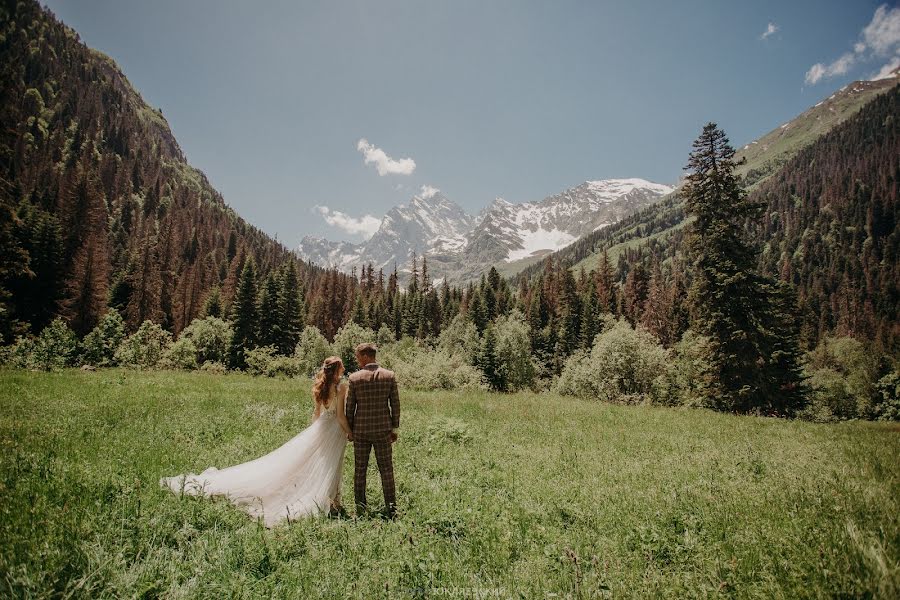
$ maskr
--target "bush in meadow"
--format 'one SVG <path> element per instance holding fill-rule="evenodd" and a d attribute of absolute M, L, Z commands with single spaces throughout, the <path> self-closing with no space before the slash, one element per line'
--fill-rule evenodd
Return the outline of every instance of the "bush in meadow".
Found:
<path fill-rule="evenodd" d="M 375 338 L 375 332 L 371 329 L 359 325 L 351 320 L 339 329 L 336 334 L 332 345 L 333 353 L 341 358 L 347 372 L 353 372 L 359 368 L 356 362 L 355 355 L 355 349 L 358 344 L 365 342 L 374 342 Z"/>
<path fill-rule="evenodd" d="M 476 325 L 459 313 L 452 320 L 440 333 L 437 339 L 437 348 L 446 352 L 457 355 L 470 364 L 474 363 L 479 348 L 480 340 Z"/>
<path fill-rule="evenodd" d="M 375 335 L 375 342 L 378 347 L 382 347 L 392 343 L 396 342 L 396 338 L 392 329 L 385 324 L 382 324 Z"/>
<path fill-rule="evenodd" d="M 407 389 L 428 390 L 487 390 L 488 387 L 482 372 L 468 363 L 462 356 L 450 353 L 440 348 L 431 349 L 407 337 L 400 341 L 386 346 L 379 350 L 379 364 L 394 371 L 399 385 Z"/>
<path fill-rule="evenodd" d="M 202 364 L 208 361 L 217 362 L 225 362 L 227 358 L 227 352 L 233 336 L 233 329 L 228 322 L 214 316 L 208 316 L 204 318 L 193 320 L 188 327 L 181 332 L 179 339 L 186 339 L 191 341 L 196 349 L 196 363 Z"/>
<path fill-rule="evenodd" d="M 671 404 L 675 398 L 669 352 L 660 345 L 655 337 L 641 327 L 634 329 L 627 321 L 619 320 L 616 324 L 597 336 L 590 353 L 582 351 L 573 355 L 567 360 L 557 384 L 559 393 L 619 403 L 648 403 Z"/>
<path fill-rule="evenodd" d="M 153 368 L 158 366 L 166 351 L 172 343 L 172 334 L 155 323 L 146 319 L 141 325 L 136 332 L 126 338 L 116 352 L 115 359 L 119 364 L 134 368 Z"/>
<path fill-rule="evenodd" d="M 299 374 L 310 378 L 321 366 L 324 360 L 332 353 L 331 348 L 326 339 L 315 326 L 306 326 L 301 332 L 299 341 L 295 348 L 294 357 L 297 363 Z"/>
<path fill-rule="evenodd" d="M 126 336 L 125 325 L 120 313 L 115 309 L 109 309 L 103 316 L 95 328 L 84 337 L 82 344 L 84 355 L 84 361 L 88 364 L 99 367 L 115 366 L 116 362 L 115 357 L 116 351 Z"/>
<path fill-rule="evenodd" d="M 199 370 L 204 372 L 216 374 L 225 374 L 228 370 L 225 364 L 221 362 L 207 361 L 202 364 L 199 368 Z"/>
<path fill-rule="evenodd" d="M 40 334 L 34 340 L 29 361 L 31 367 L 46 370 L 75 366 L 79 356 L 79 343 L 76 335 L 61 318 L 56 318 L 42 330 Z"/>
<path fill-rule="evenodd" d="M 821 421 L 861 418 L 873 418 L 876 398 L 876 386 L 879 380 L 879 360 L 876 354 L 869 351 L 863 343 L 851 337 L 824 338 L 817 348 L 807 354 L 805 371 L 811 391 L 809 404 L 802 414 L 804 418 Z"/>
<path fill-rule="evenodd" d="M 26 369 L 32 367 L 32 353 L 35 343 L 34 337 L 30 336 L 19 336 L 9 350 L 6 357 L 6 363 L 14 367 Z"/>
<path fill-rule="evenodd" d="M 880 379 L 876 385 L 876 403 L 874 407 L 874 415 L 877 420 L 896 421 L 900 420 L 900 371 L 894 369 Z"/>
<path fill-rule="evenodd" d="M 537 370 L 531 354 L 529 328 L 524 316 L 518 309 L 513 309 L 509 314 L 497 318 L 493 326 L 494 333 L 496 338 L 495 345 L 496 362 L 502 373 L 502 379 L 505 383 L 505 391 L 515 391 L 530 388 L 534 385 Z"/>
<path fill-rule="evenodd" d="M 705 406 L 703 395 L 704 383 L 711 376 L 711 367 L 708 361 L 709 351 L 709 341 L 706 337 L 691 330 L 687 330 L 683 335 L 681 339 L 673 348 L 674 367 L 673 371 L 674 383 L 679 403 L 686 406 L 699 407 Z"/>
<path fill-rule="evenodd" d="M 198 350 L 193 341 L 189 338 L 182 336 L 168 347 L 165 351 L 160 361 L 159 366 L 166 368 L 185 370 L 193 370 L 197 368 L 198 364 L 197 356 Z"/>
<path fill-rule="evenodd" d="M 276 346 L 269 345 L 245 351 L 246 371 L 252 375 L 274 377 L 279 375 L 287 377 L 294 377 L 300 373 L 299 362 L 296 358 L 280 355 Z"/>

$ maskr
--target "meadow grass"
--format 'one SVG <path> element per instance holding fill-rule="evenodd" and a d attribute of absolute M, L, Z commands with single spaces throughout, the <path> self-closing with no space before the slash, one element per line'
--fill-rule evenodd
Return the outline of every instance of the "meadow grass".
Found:
<path fill-rule="evenodd" d="M 180 497 L 157 487 L 160 476 L 243 462 L 277 447 L 308 424 L 312 408 L 306 381 L 195 373 L 123 371 L 41 373 L 1 370 L 0 381 L 0 597 L 256 597 L 311 598 L 360 597 L 613 597 L 896 597 L 900 588 L 900 487 L 900 434 L 896 425 L 856 422 L 830 425 L 725 415 L 702 410 L 617 406 L 544 394 L 499 394 L 401 391 L 402 425 L 395 451 L 400 516 L 398 520 L 329 518 L 305 519 L 268 530 L 225 501 Z M 342 488 L 352 514 L 352 452 L 348 445 Z M 369 476 L 369 500 L 381 504 L 380 484 L 373 464 Z"/>

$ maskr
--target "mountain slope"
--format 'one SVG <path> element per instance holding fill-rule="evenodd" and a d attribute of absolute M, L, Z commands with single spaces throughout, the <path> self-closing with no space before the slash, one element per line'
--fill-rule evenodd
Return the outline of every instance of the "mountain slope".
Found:
<path fill-rule="evenodd" d="M 7 220 L 0 229 L 13 232 L 14 241 L 3 249 L 8 256 L 12 249 L 26 257 L 26 269 L 0 274 L 0 287 L 11 295 L 2 316 L 5 339 L 27 324 L 37 331 L 57 314 L 64 315 L 80 333 L 89 330 L 109 304 L 122 310 L 131 329 L 149 318 L 177 332 L 198 314 L 210 289 L 221 287 L 225 303 L 229 301 L 245 259 L 253 257 L 263 275 L 287 261 L 295 261 L 306 288 L 313 287 L 322 270 L 297 262 L 289 250 L 240 218 L 200 172 L 188 164 L 161 112 L 147 105 L 110 58 L 81 44 L 78 35 L 33 0 L 0 3 L 0 120 L 0 200 Z"/>
<path fill-rule="evenodd" d="M 865 105 L 895 86 L 898 80 L 896 76 L 878 81 L 858 81 L 846 86 L 793 119 L 741 148 L 736 152 L 736 160 L 745 162 L 737 168 L 737 173 L 742 176 L 745 185 L 753 189 L 781 168 L 803 149 L 856 114 Z M 646 209 L 638 212 L 605 229 L 586 235 L 553 255 L 554 260 L 567 262 L 577 269 L 584 268 L 589 271 L 595 269 L 605 250 L 613 264 L 622 256 L 641 248 L 669 245 L 686 224 L 681 201 L 676 192 Z M 522 275 L 528 277 L 535 275 L 541 269 L 538 264 L 522 270 Z"/>
<path fill-rule="evenodd" d="M 395 207 L 384 217 L 376 234 L 365 242 L 355 245 L 344 242 L 332 242 L 316 237 L 305 237 L 298 249 L 299 255 L 312 262 L 347 270 L 361 267 L 370 262 L 377 268 L 392 269 L 395 264 L 402 270 L 406 269 L 411 254 L 427 254 L 432 275 L 457 282 L 475 279 L 492 266 L 500 266 L 503 271 L 537 260 L 544 255 L 565 246 L 584 234 L 603 228 L 652 203 L 671 191 L 670 187 L 638 179 L 612 179 L 588 182 L 537 202 L 511 203 L 499 198 L 476 217 L 468 215 L 457 205 L 439 193 L 414 196 L 408 204 Z"/>
<path fill-rule="evenodd" d="M 813 347 L 827 334 L 850 335 L 874 341 L 876 348 L 897 356 L 900 352 L 900 183 L 900 121 L 900 87 L 896 78 L 879 84 L 863 106 L 809 144 L 794 146 L 793 155 L 782 166 L 751 186 L 750 192 L 768 207 L 759 222 L 749 224 L 749 234 L 761 249 L 759 268 L 763 273 L 795 284 L 802 314 L 804 344 Z M 618 264 L 620 279 L 640 265 L 647 271 L 654 258 L 689 275 L 690 267 L 681 261 L 686 221 L 678 193 L 602 232 L 593 239 L 585 238 L 553 256 L 589 268 L 606 251 L 613 265 Z M 858 84 L 842 90 L 850 93 L 863 87 Z M 522 274 L 526 278 L 537 274 L 536 267 Z M 641 304 L 643 298 L 631 299 L 632 304 Z"/>

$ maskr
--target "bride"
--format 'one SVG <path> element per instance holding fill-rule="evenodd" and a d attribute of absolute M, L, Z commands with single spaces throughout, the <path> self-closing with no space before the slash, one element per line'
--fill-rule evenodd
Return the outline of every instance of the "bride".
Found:
<path fill-rule="evenodd" d="M 340 493 L 343 457 L 350 430 L 344 412 L 348 385 L 339 381 L 345 369 L 340 358 L 333 356 L 326 359 L 316 377 L 312 390 L 315 406 L 312 423 L 282 446 L 259 458 L 220 470 L 210 467 L 198 475 L 192 473 L 162 478 L 159 484 L 176 492 L 204 496 L 224 496 L 254 517 L 262 519 L 268 528 L 287 518 L 292 519 L 309 515 L 321 515 L 331 511 L 342 511 Z"/>

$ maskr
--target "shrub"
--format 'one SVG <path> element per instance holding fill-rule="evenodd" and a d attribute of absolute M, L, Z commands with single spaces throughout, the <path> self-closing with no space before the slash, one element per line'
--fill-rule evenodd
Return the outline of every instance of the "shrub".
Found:
<path fill-rule="evenodd" d="M 467 363 L 461 356 L 451 354 L 442 349 L 432 350 L 417 343 L 411 338 L 405 338 L 401 341 L 390 345 L 379 351 L 379 362 L 385 367 L 394 371 L 400 385 L 409 389 L 426 390 L 484 390 L 488 389 L 484 376 L 480 370 Z"/>
<path fill-rule="evenodd" d="M 336 333 L 333 344 L 333 352 L 341 358 L 347 371 L 350 372 L 357 370 L 359 367 L 356 362 L 355 355 L 355 348 L 358 344 L 366 342 L 373 342 L 375 338 L 375 331 L 361 326 L 351 320 L 342 327 Z"/>
<path fill-rule="evenodd" d="M 233 334 L 232 326 L 227 322 L 215 316 L 208 316 L 202 319 L 195 319 L 181 332 L 180 337 L 190 340 L 196 348 L 196 362 L 200 364 L 210 361 L 215 362 L 225 362 L 227 358 L 227 353 Z"/>
<path fill-rule="evenodd" d="M 669 352 L 661 347 L 654 336 L 640 327 L 635 331 L 625 320 L 620 320 L 613 326 L 597 336 L 591 353 L 579 352 L 568 359 L 556 387 L 560 393 L 621 403 L 642 403 L 646 402 L 670 404 L 674 396 Z"/>
<path fill-rule="evenodd" d="M 297 363 L 298 372 L 304 376 L 311 377 L 321 366 L 323 362 L 331 353 L 331 349 L 327 341 L 318 328 L 311 326 L 306 326 L 301 333 L 299 341 L 295 349 L 294 358 Z"/>
<path fill-rule="evenodd" d="M 261 375 L 272 377 L 279 375 L 290 377 L 296 376 L 300 373 L 299 362 L 296 358 L 279 355 L 276 347 L 270 345 L 249 350 L 245 352 L 246 369 L 249 374 L 256 375 Z"/>
<path fill-rule="evenodd" d="M 708 360 L 709 352 L 709 338 L 688 329 L 674 348 L 674 367 L 673 372 L 675 391 L 679 403 L 686 406 L 697 407 L 704 406 L 702 390 L 706 381 L 711 377 L 711 368 Z"/>
<path fill-rule="evenodd" d="M 190 338 L 181 337 L 167 348 L 160 362 L 160 366 L 167 368 L 190 370 L 196 369 L 198 363 L 197 359 L 198 351 L 194 343 Z"/>
<path fill-rule="evenodd" d="M 62 319 L 57 318 L 47 325 L 35 339 L 31 350 L 30 367 L 48 370 L 74 366 L 78 358 L 79 347 L 77 336 Z"/>
<path fill-rule="evenodd" d="M 35 338 L 28 336 L 19 336 L 16 340 L 9 352 L 7 360 L 11 366 L 25 369 L 33 367 L 32 362 L 32 354 L 35 343 Z"/>
<path fill-rule="evenodd" d="M 116 352 L 115 359 L 119 364 L 135 368 L 153 368 L 157 366 L 168 348 L 172 342 L 171 332 L 166 331 L 159 325 L 146 319 L 141 325 L 136 332 L 126 338 Z"/>
<path fill-rule="evenodd" d="M 496 337 L 495 347 L 496 363 L 501 371 L 502 379 L 505 383 L 505 391 L 514 391 L 532 387 L 536 376 L 536 367 L 531 356 L 529 329 L 524 316 L 519 310 L 513 309 L 509 314 L 498 318 L 493 326 Z"/>
<path fill-rule="evenodd" d="M 397 341 L 394 332 L 386 324 L 382 324 L 375 335 L 375 342 L 378 347 L 386 346 Z"/>
<path fill-rule="evenodd" d="M 115 366 L 116 362 L 115 357 L 116 351 L 126 337 L 124 320 L 116 309 L 109 309 L 104 315 L 96 327 L 86 335 L 83 341 L 84 359 L 86 363 L 100 367 Z"/>
<path fill-rule="evenodd" d="M 453 319 L 440 333 L 437 340 L 438 349 L 459 356 L 470 364 L 474 364 L 475 357 L 479 349 L 480 340 L 476 326 L 462 315 L 458 314 Z"/>
<path fill-rule="evenodd" d="M 873 418 L 878 378 L 878 357 L 873 353 L 868 351 L 864 344 L 853 338 L 843 337 L 841 338 L 825 338 L 818 347 L 807 355 L 806 373 L 811 390 L 810 404 L 802 414 L 806 418 L 817 420 Z"/>
<path fill-rule="evenodd" d="M 227 372 L 227 368 L 224 363 L 220 362 L 211 361 L 207 361 L 200 366 L 200 370 L 205 372 L 217 374 L 223 374 Z"/>
<path fill-rule="evenodd" d="M 875 418 L 879 420 L 888 420 L 895 421 L 900 420 L 900 371 L 895 369 L 880 379 L 876 385 L 877 402 L 874 408 Z"/>

